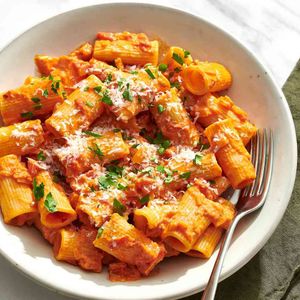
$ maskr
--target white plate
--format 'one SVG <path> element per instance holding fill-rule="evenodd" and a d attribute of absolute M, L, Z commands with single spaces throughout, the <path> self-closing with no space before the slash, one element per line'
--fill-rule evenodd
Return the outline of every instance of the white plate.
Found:
<path fill-rule="evenodd" d="M 33 54 L 61 55 L 66 53 L 86 40 L 92 40 L 98 31 L 123 31 L 144 32 L 161 37 L 170 45 L 177 45 L 189 50 L 195 58 L 206 60 L 222 62 L 232 71 L 234 82 L 229 94 L 237 104 L 249 112 L 250 118 L 260 127 L 270 127 L 274 130 L 275 140 L 275 155 L 272 181 L 266 204 L 260 212 L 251 216 L 243 221 L 238 228 L 226 258 L 222 274 L 222 280 L 235 272 L 250 260 L 266 242 L 277 226 L 288 204 L 295 178 L 297 160 L 295 131 L 288 105 L 280 89 L 276 85 L 265 67 L 239 42 L 227 33 L 198 17 L 170 8 L 144 4 L 123 4 L 98 5 L 82 8 L 59 15 L 44 22 L 27 31 L 12 42 L 0 53 L 0 90 L 6 90 L 20 85 L 26 76 L 34 73 Z M 83 298 L 98 299 L 166 299 L 183 297 L 197 292 L 204 288 L 210 274 L 216 254 L 209 261 L 202 261 L 194 258 L 182 257 L 168 259 L 159 266 L 159 273 L 149 278 L 129 283 L 112 283 L 108 281 L 106 271 L 100 274 L 88 273 L 69 265 L 53 260 L 51 248 L 33 228 L 18 228 L 4 225 L 1 217 L 0 228 L 0 249 L 2 254 L 23 272 L 48 287 L 63 293 Z"/>

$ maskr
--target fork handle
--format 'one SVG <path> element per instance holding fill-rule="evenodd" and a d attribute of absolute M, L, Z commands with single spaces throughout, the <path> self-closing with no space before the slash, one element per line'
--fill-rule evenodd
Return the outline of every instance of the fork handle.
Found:
<path fill-rule="evenodd" d="M 242 216 L 238 214 L 235 217 L 225 234 L 221 243 L 218 255 L 216 260 L 210 277 L 207 285 L 203 293 L 201 300 L 212 300 L 214 299 L 218 283 L 224 260 L 225 256 L 230 245 L 231 240 L 235 229 Z"/>

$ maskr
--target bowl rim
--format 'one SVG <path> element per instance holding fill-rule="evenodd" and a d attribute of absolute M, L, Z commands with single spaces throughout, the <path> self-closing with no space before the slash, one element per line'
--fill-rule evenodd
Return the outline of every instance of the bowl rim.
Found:
<path fill-rule="evenodd" d="M 295 162 L 292 167 L 291 172 L 291 179 L 287 189 L 286 200 L 276 221 L 272 223 L 271 227 L 267 234 L 255 246 L 252 251 L 247 254 L 241 261 L 226 272 L 222 272 L 219 281 L 220 282 L 227 278 L 236 272 L 249 262 L 260 250 L 267 242 L 279 224 L 285 212 L 290 200 L 296 179 L 297 165 L 297 140 L 295 127 L 289 105 L 281 89 L 275 80 L 269 68 L 262 62 L 260 58 L 241 41 L 233 36 L 229 31 L 219 27 L 204 17 L 196 14 L 176 7 L 172 5 L 155 4 L 144 2 L 120 2 L 112 0 L 114 2 L 106 3 L 101 3 L 82 6 L 68 10 L 68 9 L 43 20 L 24 30 L 11 39 L 0 48 L 0 55 L 13 43 L 33 29 L 57 17 L 78 11 L 90 8 L 124 6 L 122 7 L 138 6 L 142 8 L 153 8 L 163 10 L 166 12 L 173 12 L 183 14 L 187 17 L 192 17 L 197 19 L 224 35 L 231 41 L 236 44 L 249 56 L 253 59 L 260 68 L 267 72 L 272 88 L 280 97 L 288 120 L 287 125 L 291 131 L 292 140 L 291 138 L 292 148 L 289 150 L 291 159 Z M 21 273 L 26 277 L 42 286 L 62 295 L 70 296 L 76 299 L 109 299 L 104 297 L 99 298 L 96 294 L 95 297 L 86 296 L 82 294 L 81 295 L 71 290 L 67 289 L 64 285 L 58 286 L 36 276 L 34 272 L 15 262 L 14 259 L 7 254 L 0 248 L 0 254 L 16 268 Z M 167 291 L 159 298 L 154 297 L 144 299 L 177 299 L 200 292 L 200 287 L 191 288 L 190 286 L 185 288 L 181 287 L 180 291 Z M 121 298 L 129 300 L 131 298 Z M 108 298 L 111 299 L 118 299 L 116 298 Z"/>

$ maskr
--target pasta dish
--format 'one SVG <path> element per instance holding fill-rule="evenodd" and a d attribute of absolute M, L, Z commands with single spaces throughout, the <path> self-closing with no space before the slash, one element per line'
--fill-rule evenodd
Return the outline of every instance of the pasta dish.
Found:
<path fill-rule="evenodd" d="M 235 104 L 224 92 L 232 85 L 232 73 L 221 63 L 193 59 L 190 52 L 184 48 L 172 46 L 162 50 L 160 41 L 152 40 L 144 33 L 117 33 L 99 32 L 93 43 L 86 42 L 68 54 L 57 57 L 40 54 L 35 56 L 35 64 L 40 75 L 27 77 L 21 86 L 4 92 L 0 96 L 0 110 L 4 126 L 0 128 L 0 205 L 4 222 L 10 225 L 21 226 L 25 225 L 37 228 L 52 247 L 55 259 L 79 266 L 86 271 L 101 272 L 106 265 L 110 281 L 132 281 L 151 275 L 152 270 L 163 260 L 178 255 L 192 256 L 196 259 L 209 259 L 235 215 L 235 206 L 221 195 L 229 188 L 241 189 L 253 182 L 256 174 L 246 147 L 257 129 L 248 119 L 246 112 Z"/>

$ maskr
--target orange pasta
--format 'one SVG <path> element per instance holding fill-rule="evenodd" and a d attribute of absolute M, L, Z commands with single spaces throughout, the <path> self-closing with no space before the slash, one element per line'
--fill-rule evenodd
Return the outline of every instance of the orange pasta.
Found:
<path fill-rule="evenodd" d="M 99 32 L 97 35 L 97 39 L 94 46 L 94 50 L 93 57 L 99 60 L 111 62 L 120 57 L 125 64 L 138 64 L 143 65 L 149 63 L 156 65 L 158 61 L 158 48 L 159 46 L 157 41 L 150 41 L 146 35 L 142 33 L 140 34 L 135 34 L 127 32 L 119 33 L 111 33 Z"/>
<path fill-rule="evenodd" d="M 234 125 L 240 136 L 245 146 L 249 142 L 252 137 L 256 132 L 256 127 L 247 120 L 247 116 L 246 112 L 234 104 L 232 100 L 228 96 L 224 96 L 218 97 L 210 93 L 208 93 L 200 97 L 186 96 L 185 105 L 190 113 L 202 126 L 206 127 L 215 122 L 228 118 L 233 120 Z"/>
<path fill-rule="evenodd" d="M 56 136 L 61 137 L 73 133 L 79 129 L 87 129 L 94 120 L 102 114 L 103 110 L 103 102 L 99 101 L 103 98 L 104 87 L 100 80 L 92 75 L 85 80 L 81 81 L 79 87 L 61 104 L 57 107 L 51 117 L 45 121 L 45 125 L 50 132 Z"/>
<path fill-rule="evenodd" d="M 216 63 L 201 62 L 197 62 L 188 66 L 184 67 L 182 76 L 184 84 L 187 90 L 196 95 L 203 95 L 209 92 L 215 92 L 227 89 L 231 86 L 232 81 L 232 77 L 230 73 L 223 65 Z"/>
<path fill-rule="evenodd" d="M 76 213 L 71 206 L 69 201 L 64 192 L 61 186 L 55 183 L 48 172 L 44 171 L 38 174 L 35 178 L 36 189 L 41 189 L 44 191 L 40 194 L 39 199 L 35 198 L 38 202 L 38 206 L 41 218 L 41 223 L 45 226 L 49 228 L 54 228 L 54 229 L 63 227 L 69 224 L 76 219 Z"/>
<path fill-rule="evenodd" d="M 28 77 L 22 86 L 14 90 L 10 90 L 3 94 L 3 99 L 1 103 L 1 113 L 4 123 L 8 125 L 23 121 L 29 118 L 43 116 L 52 112 L 56 104 L 63 101 L 63 88 L 60 82 L 60 78 L 51 76 L 44 78 Z"/>
<path fill-rule="evenodd" d="M 58 57 L 52 57 L 45 54 L 35 56 L 35 62 L 41 77 L 28 77 L 22 86 L 0 93 L 0 112 L 5 126 L 0 128 L 0 206 L 5 223 L 15 225 L 34 225 L 53 247 L 54 257 L 59 261 L 69 263 L 90 272 L 101 273 L 103 265 L 107 266 L 108 278 L 116 282 L 133 281 L 150 275 L 155 276 L 155 268 L 164 258 L 182 255 L 187 255 L 202 259 L 210 258 L 224 232 L 230 225 L 235 216 L 235 207 L 229 200 L 222 198 L 229 187 L 240 189 L 253 182 L 256 174 L 245 146 L 256 132 L 256 126 L 250 122 L 245 111 L 239 107 L 227 96 L 214 93 L 229 88 L 232 82 L 232 75 L 222 64 L 193 60 L 191 53 L 185 48 L 167 45 L 159 40 L 151 40 L 145 33 L 116 32 L 98 32 L 96 40 L 84 43 L 70 52 Z M 197 52 L 201 58 L 202 49 Z"/>
<path fill-rule="evenodd" d="M 37 207 L 32 195 L 31 184 L 31 177 L 26 168 L 15 155 L 8 155 L 0 158 L 0 205 L 5 223 L 21 226 L 25 223 L 34 219 L 37 213 Z"/>
<path fill-rule="evenodd" d="M 6 155 L 11 154 L 20 155 L 24 155 L 32 153 L 37 153 L 39 146 L 43 143 L 44 139 L 44 134 L 40 119 L 32 121 L 28 121 L 0 128 L 0 157 Z"/>
<path fill-rule="evenodd" d="M 234 188 L 239 189 L 244 187 L 253 182 L 256 176 L 254 167 L 251 162 L 249 154 L 244 146 L 242 141 L 234 127 L 233 121 L 229 119 L 224 120 L 216 122 L 209 126 L 205 129 L 205 133 L 213 149 L 215 149 L 217 159 L 225 174 Z"/>

